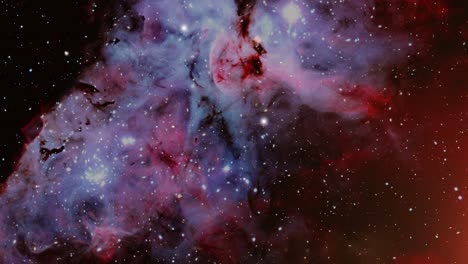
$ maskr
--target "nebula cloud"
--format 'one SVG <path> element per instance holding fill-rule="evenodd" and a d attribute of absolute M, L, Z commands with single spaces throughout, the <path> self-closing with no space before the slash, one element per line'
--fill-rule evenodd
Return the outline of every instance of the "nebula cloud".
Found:
<path fill-rule="evenodd" d="M 335 1 L 326 5 L 321 1 L 256 1 L 252 0 L 216 1 L 143 0 L 137 2 L 106 31 L 108 44 L 102 47 L 103 58 L 83 72 L 70 92 L 50 111 L 41 115 L 37 127 L 40 132 L 26 147 L 15 171 L 10 177 L 0 198 L 1 238 L 0 257 L 4 263 L 142 263 L 152 261 L 184 263 L 215 261 L 222 263 L 282 263 L 289 258 L 298 262 L 324 258 L 311 238 L 326 236 L 326 231 L 315 230 L 317 219 L 305 218 L 296 210 L 275 210 L 284 207 L 275 187 L 290 178 L 294 183 L 327 171 L 325 163 L 336 171 L 349 170 L 347 159 L 335 159 L 328 154 L 333 152 L 345 157 L 352 148 L 362 150 L 349 158 L 359 160 L 359 155 L 373 155 L 366 151 L 375 141 L 371 129 L 391 134 L 387 127 L 367 127 L 365 123 L 382 115 L 396 92 L 387 80 L 389 68 L 404 61 L 417 45 L 408 33 L 383 29 L 374 18 L 376 10 L 373 1 Z M 352 131 L 353 135 L 346 138 L 332 136 L 343 129 Z M 290 203 L 314 203 L 290 198 Z M 293 250 L 308 252 L 305 258 Z"/>

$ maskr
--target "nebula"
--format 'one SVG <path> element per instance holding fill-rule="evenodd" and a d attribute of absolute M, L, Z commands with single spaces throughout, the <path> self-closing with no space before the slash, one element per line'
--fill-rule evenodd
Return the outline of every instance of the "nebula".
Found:
<path fill-rule="evenodd" d="M 424 32 L 409 34 L 405 18 L 412 15 L 422 19 L 441 19 L 444 15 L 443 6 L 436 8 L 427 1 L 420 1 L 424 15 L 407 8 L 404 13 L 382 6 L 384 1 L 258 1 L 252 0 L 216 1 L 143 0 L 131 2 L 131 7 L 105 31 L 107 42 L 102 48 L 102 58 L 82 72 L 70 91 L 51 109 L 37 117 L 25 130 L 32 137 L 25 147 L 17 166 L 5 184 L 0 199 L 1 236 L 0 259 L 5 263 L 326 263 L 330 256 L 341 249 L 333 243 L 340 234 L 322 225 L 324 214 L 334 215 L 337 205 L 342 211 L 351 210 L 360 198 L 353 190 L 359 186 L 359 171 L 365 165 L 398 152 L 401 141 L 400 131 L 387 121 L 400 91 L 394 87 L 392 67 L 406 63 L 422 46 L 429 35 Z M 327 201 L 327 211 L 317 201 L 321 197 Z M 379 263 L 390 263 L 390 256 Z"/>

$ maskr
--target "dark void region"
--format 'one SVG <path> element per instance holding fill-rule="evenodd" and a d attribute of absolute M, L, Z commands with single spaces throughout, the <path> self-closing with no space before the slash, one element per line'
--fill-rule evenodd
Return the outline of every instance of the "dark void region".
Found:
<path fill-rule="evenodd" d="M 22 151 L 22 146 L 34 132 L 35 124 L 40 124 L 39 116 L 53 105 L 73 86 L 73 82 L 84 67 L 94 62 L 101 57 L 101 48 L 106 41 L 107 34 L 104 29 L 110 29 L 113 22 L 130 9 L 132 1 L 115 1 L 107 0 L 95 2 L 90 0 L 78 1 L 56 1 L 12 0 L 2 2 L 2 7 L 0 11 L 0 19 L 3 30 L 1 47 L 0 84 L 0 123 L 2 124 L 0 148 L 0 183 L 4 182 L 15 166 L 16 161 Z M 25 130 L 29 135 L 24 135 Z"/>

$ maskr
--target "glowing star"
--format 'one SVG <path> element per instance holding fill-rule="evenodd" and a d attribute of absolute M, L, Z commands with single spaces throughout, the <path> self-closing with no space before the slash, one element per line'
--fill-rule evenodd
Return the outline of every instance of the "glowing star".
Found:
<path fill-rule="evenodd" d="M 125 146 L 134 145 L 136 140 L 134 139 L 136 138 L 130 137 L 123 137 L 121 140 L 121 141 L 124 147 Z"/>
<path fill-rule="evenodd" d="M 186 24 L 182 24 L 180 28 L 181 31 L 185 33 L 186 32 L 188 31 L 188 26 Z"/>
<path fill-rule="evenodd" d="M 257 35 L 257 36 L 254 37 L 255 44 L 256 43 L 261 43 L 262 41 L 261 37 Z"/>
<path fill-rule="evenodd" d="M 101 187 L 105 185 L 108 174 L 108 173 L 107 169 L 103 168 L 95 171 L 87 170 L 84 177 L 86 180 L 93 184 L 101 186 Z"/>
<path fill-rule="evenodd" d="M 292 2 L 291 2 L 285 6 L 282 11 L 282 15 L 285 20 L 291 25 L 296 23 L 301 17 L 301 12 L 298 6 Z"/>
<path fill-rule="evenodd" d="M 264 127 L 268 125 L 269 121 L 268 120 L 266 117 L 262 117 L 260 120 L 260 125 Z"/>
<path fill-rule="evenodd" d="M 228 173 L 231 169 L 229 165 L 225 165 L 222 170 L 223 170 L 224 173 Z"/>

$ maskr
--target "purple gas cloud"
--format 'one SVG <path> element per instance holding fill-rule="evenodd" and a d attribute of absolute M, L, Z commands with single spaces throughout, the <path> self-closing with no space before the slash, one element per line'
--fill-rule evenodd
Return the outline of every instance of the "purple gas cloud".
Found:
<path fill-rule="evenodd" d="M 385 30 L 379 25 L 373 1 L 336 1 L 327 5 L 317 1 L 204 1 L 140 0 L 106 32 L 109 43 L 102 47 L 103 58 L 83 71 L 72 91 L 40 118 L 35 127 L 39 132 L 27 145 L 15 171 L 10 177 L 1 197 L 0 256 L 4 263 L 109 263 L 113 261 L 136 263 L 147 261 L 186 263 L 217 261 L 224 263 L 283 263 L 288 259 L 294 263 L 325 259 L 316 239 L 324 239 L 330 234 L 317 228 L 318 218 L 306 217 L 291 208 L 299 203 L 310 204 L 313 212 L 313 200 L 290 198 L 288 206 L 276 187 L 284 182 L 294 185 L 320 174 L 340 174 L 371 155 L 377 137 L 382 142 L 398 141 L 398 136 L 386 125 L 369 126 L 367 122 L 383 115 L 396 91 L 387 79 L 389 68 L 406 60 L 415 50 L 415 37 L 398 30 Z M 343 137 L 336 134 L 347 129 L 352 135 Z M 298 188 L 298 192 L 315 192 Z"/>

